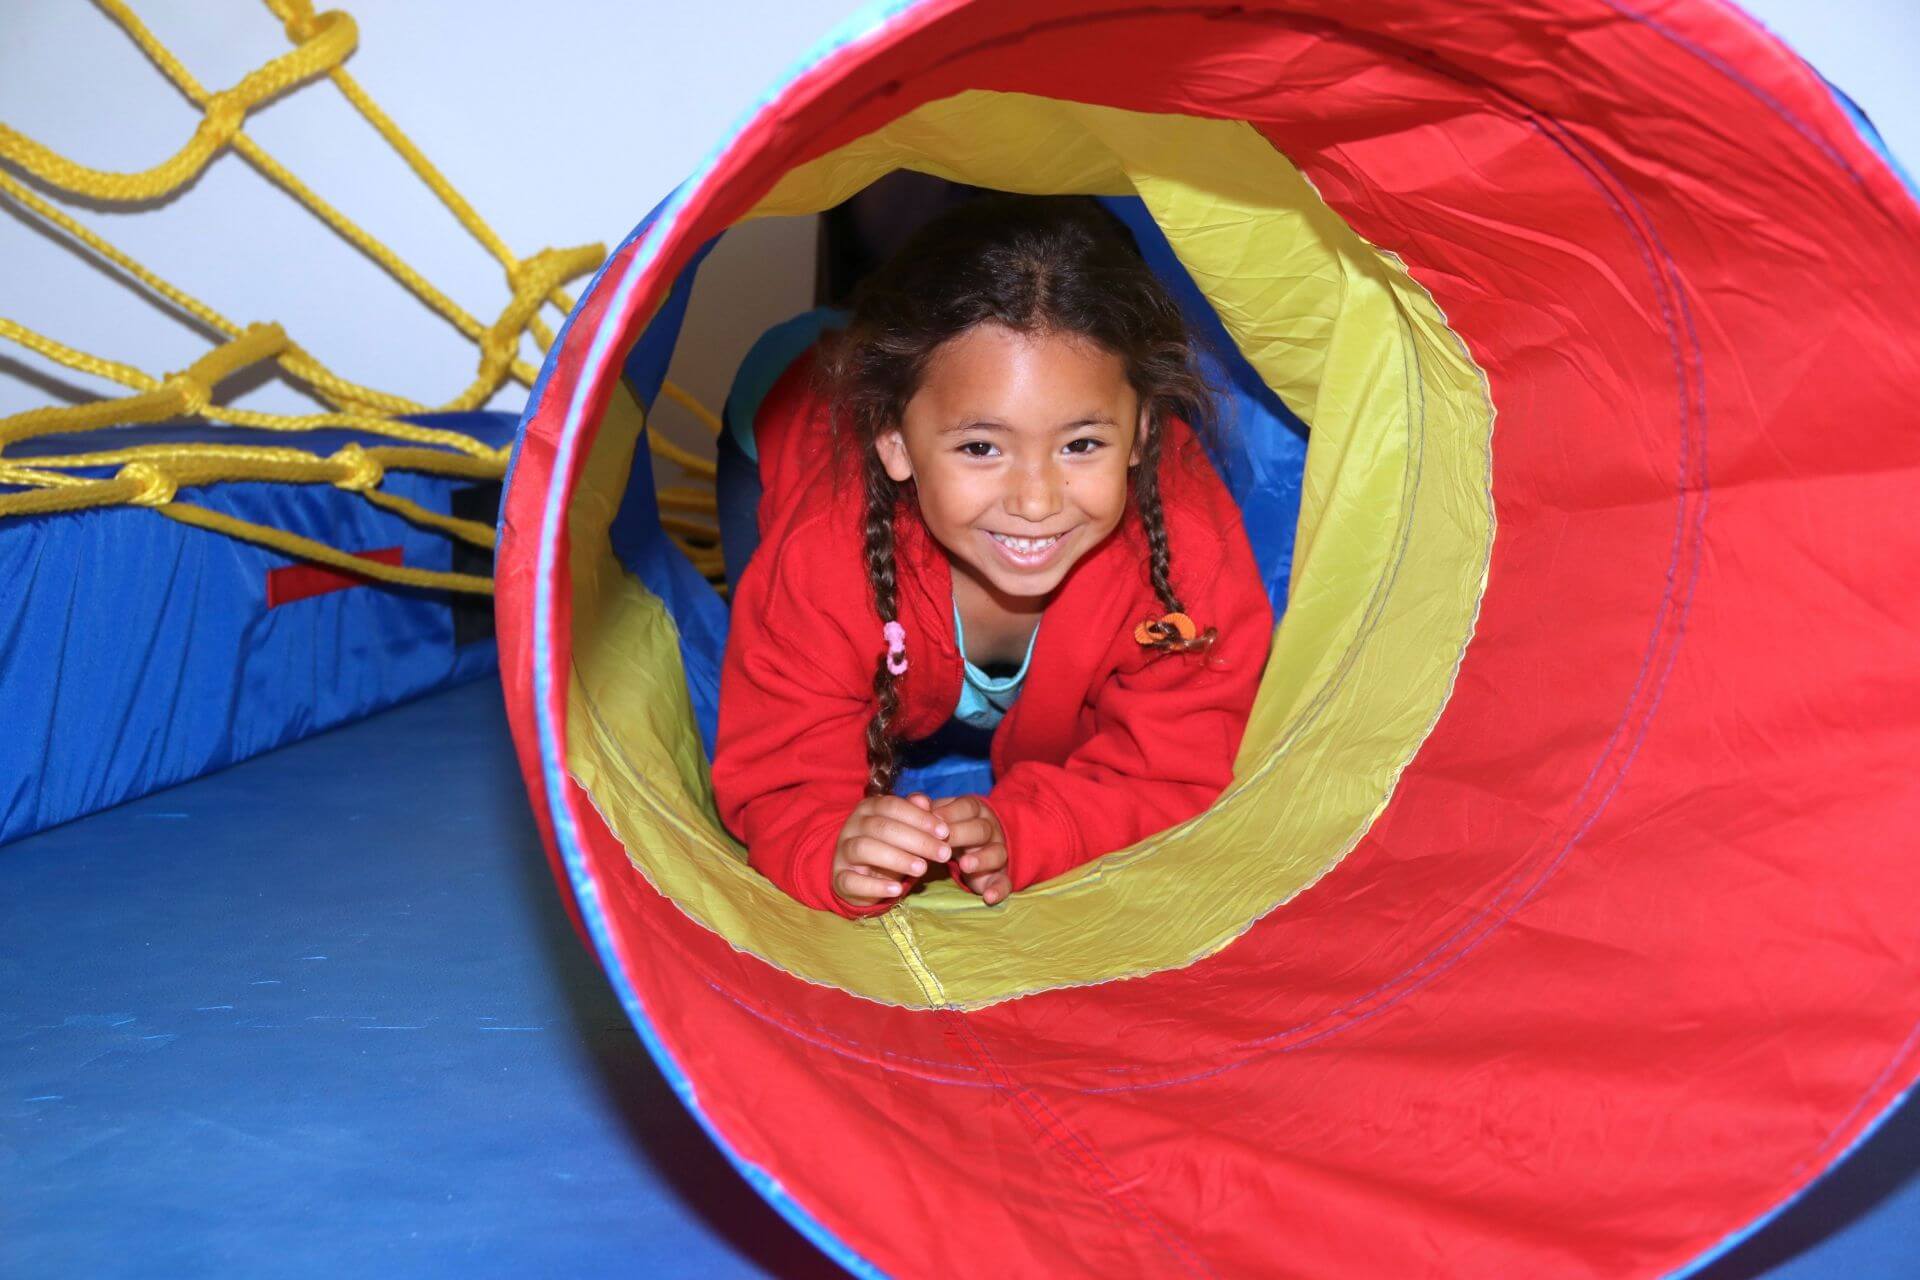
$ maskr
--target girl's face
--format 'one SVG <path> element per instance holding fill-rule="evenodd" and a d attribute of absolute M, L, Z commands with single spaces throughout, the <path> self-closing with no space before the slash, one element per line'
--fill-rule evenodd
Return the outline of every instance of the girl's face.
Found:
<path fill-rule="evenodd" d="M 895 482 L 915 481 L 922 517 L 955 566 L 1001 600 L 1020 599 L 1041 603 L 1057 589 L 1072 566 L 1118 527 L 1125 512 L 1131 466 L 1138 465 L 1145 415 L 1120 357 L 1077 335 L 1025 334 L 988 322 L 967 331 L 936 348 L 898 429 L 881 433 L 874 444 L 887 473 Z"/>

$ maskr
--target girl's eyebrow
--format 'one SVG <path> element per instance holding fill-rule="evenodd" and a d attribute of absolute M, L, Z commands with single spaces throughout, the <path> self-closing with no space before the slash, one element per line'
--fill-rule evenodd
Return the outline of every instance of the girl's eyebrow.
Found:
<path fill-rule="evenodd" d="M 970 417 L 964 417 L 960 420 L 941 429 L 940 434 L 944 436 L 970 430 L 1005 432 L 1011 429 L 1004 424 L 993 419 Z M 1058 432 L 1068 432 L 1091 426 L 1116 427 L 1115 420 L 1108 414 L 1096 411 L 1072 418 L 1054 430 Z"/>

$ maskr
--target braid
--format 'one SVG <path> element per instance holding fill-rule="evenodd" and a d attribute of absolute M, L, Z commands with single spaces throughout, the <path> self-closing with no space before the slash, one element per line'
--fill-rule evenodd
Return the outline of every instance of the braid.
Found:
<path fill-rule="evenodd" d="M 1170 553 L 1158 483 L 1158 474 L 1163 433 L 1156 424 L 1150 425 L 1143 443 L 1136 483 L 1136 496 L 1149 548 L 1149 572 L 1155 592 L 1167 613 L 1184 612 L 1183 606 L 1174 591 L 1170 576 Z"/>
<path fill-rule="evenodd" d="M 1170 566 L 1170 542 L 1167 534 L 1158 480 L 1164 430 L 1158 420 L 1150 423 L 1141 448 L 1141 461 L 1136 471 L 1135 494 L 1149 551 L 1149 573 L 1154 590 L 1167 615 L 1185 618 L 1184 606 L 1173 589 Z M 1184 634 L 1164 620 L 1150 620 L 1142 623 L 1142 630 L 1150 637 L 1149 646 L 1164 652 L 1198 652 L 1210 648 L 1217 637 L 1217 628 L 1211 627 L 1196 635 Z M 1192 622 L 1187 619 L 1188 630 L 1192 631 Z"/>
<path fill-rule="evenodd" d="M 897 583 L 895 573 L 893 516 L 895 504 L 895 483 L 887 476 L 876 452 L 869 447 L 865 459 L 866 512 L 864 534 L 866 568 L 877 611 L 883 624 L 897 620 Z M 873 686 L 878 707 L 867 729 L 868 795 L 890 794 L 900 770 L 891 729 L 900 707 L 896 676 L 889 669 L 887 653 L 878 656 Z"/>

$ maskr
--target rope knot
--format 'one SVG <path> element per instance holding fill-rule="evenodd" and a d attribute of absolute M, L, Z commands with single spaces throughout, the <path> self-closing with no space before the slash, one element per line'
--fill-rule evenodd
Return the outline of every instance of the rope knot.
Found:
<path fill-rule="evenodd" d="M 283 0 L 278 7 L 284 10 L 284 29 L 289 40 L 296 44 L 304 43 L 315 35 L 320 21 L 315 15 L 310 0 Z"/>
<path fill-rule="evenodd" d="M 136 461 L 123 465 L 116 474 L 116 480 L 131 482 L 139 485 L 139 492 L 128 500 L 131 504 L 152 507 L 164 506 L 173 500 L 177 491 L 177 485 L 173 477 L 160 467 L 151 463 Z"/>
<path fill-rule="evenodd" d="M 519 352 L 521 333 L 519 329 L 496 326 L 485 331 L 478 340 L 483 355 L 482 370 L 490 373 L 510 367 Z"/>
<path fill-rule="evenodd" d="M 336 487 L 355 492 L 365 492 L 377 487 L 384 478 L 384 467 L 356 443 L 348 443 L 329 457 L 329 461 L 345 469 L 345 474 L 332 482 Z"/>
<path fill-rule="evenodd" d="M 505 271 L 510 291 L 516 295 L 526 290 L 531 282 L 535 282 L 546 269 L 545 259 L 552 250 L 543 250 L 529 258 L 519 260 Z"/>
<path fill-rule="evenodd" d="M 230 141 L 244 123 L 248 107 L 246 102 L 235 90 L 229 89 L 211 95 L 206 102 L 205 116 L 222 142 Z"/>
<path fill-rule="evenodd" d="M 607 258 L 605 245 L 596 243 L 565 249 L 545 248 L 507 268 L 506 275 L 509 286 L 516 299 L 542 300 L 565 280 L 594 270 Z"/>
<path fill-rule="evenodd" d="M 181 398 L 180 416 L 198 416 L 210 405 L 212 397 L 212 387 L 187 371 L 168 375 L 163 382 L 162 386 L 173 391 Z"/>

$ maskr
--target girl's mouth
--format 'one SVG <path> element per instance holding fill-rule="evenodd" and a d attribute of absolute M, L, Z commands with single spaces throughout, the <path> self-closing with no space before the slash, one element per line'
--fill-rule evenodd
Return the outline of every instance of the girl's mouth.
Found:
<path fill-rule="evenodd" d="M 1061 543 L 1070 534 L 1070 530 L 1065 533 L 1041 538 L 1018 537 L 985 531 L 1005 561 L 1019 569 L 1030 570 L 1043 567 L 1053 559 Z"/>

